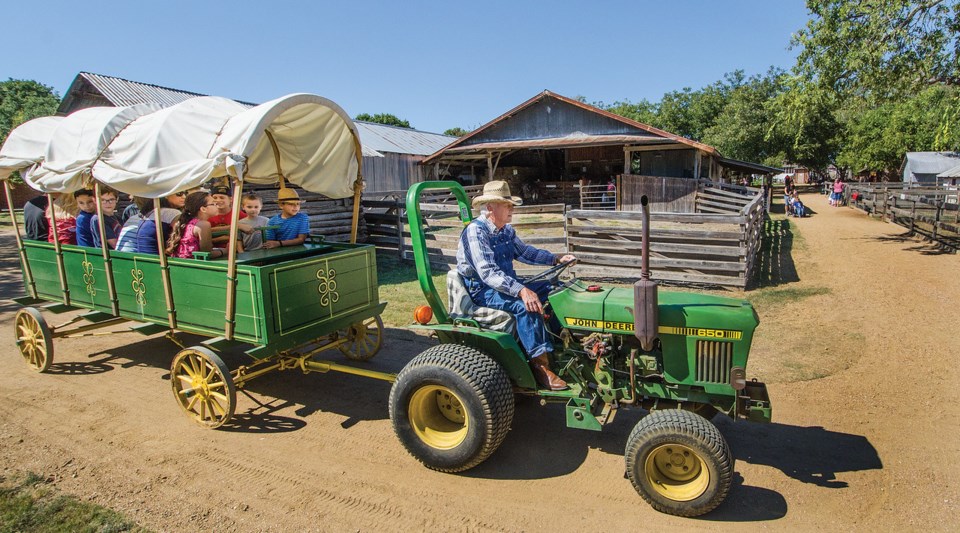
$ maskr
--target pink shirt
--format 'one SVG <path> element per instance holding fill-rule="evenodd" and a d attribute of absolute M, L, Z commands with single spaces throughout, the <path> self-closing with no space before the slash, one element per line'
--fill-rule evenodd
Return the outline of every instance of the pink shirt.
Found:
<path fill-rule="evenodd" d="M 174 256 L 180 258 L 184 258 L 189 259 L 193 258 L 192 252 L 199 251 L 200 247 L 199 238 L 194 230 L 199 219 L 195 218 L 189 221 L 184 229 L 184 230 L 181 240 Z"/>
<path fill-rule="evenodd" d="M 844 187 L 844 183 L 842 182 L 835 182 L 833 188 L 834 193 L 839 193 L 843 192 Z"/>

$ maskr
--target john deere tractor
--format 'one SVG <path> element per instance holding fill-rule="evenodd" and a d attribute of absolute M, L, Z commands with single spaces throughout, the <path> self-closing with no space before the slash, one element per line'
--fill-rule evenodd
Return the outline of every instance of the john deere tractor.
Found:
<path fill-rule="evenodd" d="M 429 306 L 417 310 L 417 328 L 432 329 L 441 343 L 416 356 L 397 376 L 390 395 L 390 414 L 395 431 L 408 451 L 427 467 L 446 472 L 461 472 L 482 463 L 501 445 L 511 427 L 516 395 L 533 395 L 546 402 L 564 402 L 568 427 L 599 431 L 623 408 L 642 408 L 648 412 L 631 431 L 625 446 L 625 473 L 640 496 L 659 511 L 680 516 L 695 516 L 714 510 L 725 498 L 730 488 L 735 461 L 722 434 L 709 420 L 720 412 L 735 419 L 770 422 L 772 407 L 764 384 L 745 376 L 752 336 L 760 320 L 747 301 L 685 292 L 661 292 L 648 276 L 649 216 L 644 217 L 643 232 L 642 277 L 631 287 L 613 287 L 576 280 L 561 282 L 558 275 L 569 265 L 563 263 L 529 279 L 551 279 L 555 286 L 546 306 L 555 344 L 551 368 L 571 386 L 566 390 L 552 391 L 539 387 L 514 334 L 512 319 L 498 311 L 476 307 L 466 294 L 455 270 L 447 275 L 450 309 L 443 304 L 433 283 L 419 202 L 423 190 L 448 188 L 458 201 L 460 218 L 466 226 L 472 219 L 469 201 L 463 189 L 454 182 L 424 182 L 412 186 L 405 197 L 419 282 Z"/>

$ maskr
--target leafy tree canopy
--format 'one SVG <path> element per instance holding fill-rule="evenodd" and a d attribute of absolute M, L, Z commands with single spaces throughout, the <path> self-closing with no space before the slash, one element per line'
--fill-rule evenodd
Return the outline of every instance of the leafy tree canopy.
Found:
<path fill-rule="evenodd" d="M 807 7 L 811 15 L 806 27 L 795 35 L 793 45 L 801 47 L 796 72 L 845 97 L 853 96 L 885 98 L 933 84 L 960 85 L 960 67 L 957 41 L 960 36 L 960 0 L 807 0 Z"/>
<path fill-rule="evenodd" d="M 392 114 L 386 113 L 380 113 L 373 115 L 366 113 L 362 113 L 354 117 L 355 120 L 370 122 L 401 127 L 408 128 L 413 128 L 407 120 L 403 120 Z"/>
<path fill-rule="evenodd" d="M 52 88 L 31 80 L 15 80 L 11 78 L 6 81 L 0 82 L 0 145 L 4 142 L 10 131 L 24 122 L 39 117 L 53 115 L 59 105 L 60 98 Z"/>
<path fill-rule="evenodd" d="M 459 127 L 454 127 L 446 130 L 442 133 L 445 135 L 457 137 L 461 137 L 471 132 Z"/>

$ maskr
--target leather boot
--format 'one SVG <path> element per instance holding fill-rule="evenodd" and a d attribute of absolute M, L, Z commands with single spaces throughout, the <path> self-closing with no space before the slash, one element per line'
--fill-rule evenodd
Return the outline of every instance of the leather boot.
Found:
<path fill-rule="evenodd" d="M 567 383 L 556 375 L 549 367 L 548 355 L 545 353 L 535 358 L 531 359 L 530 363 L 535 377 L 538 382 L 547 389 L 555 391 L 567 389 L 568 387 Z"/>

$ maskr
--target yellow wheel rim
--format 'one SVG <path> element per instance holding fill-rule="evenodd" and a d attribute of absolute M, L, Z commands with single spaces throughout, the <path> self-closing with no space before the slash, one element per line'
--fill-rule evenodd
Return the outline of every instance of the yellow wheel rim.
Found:
<path fill-rule="evenodd" d="M 223 374 L 217 366 L 201 352 L 187 351 L 180 354 L 174 362 L 172 376 L 174 392 L 180 405 L 191 418 L 202 425 L 210 427 L 218 427 L 230 419 L 233 411 L 233 401 L 228 389 L 228 384 Z"/>
<path fill-rule="evenodd" d="M 468 431 L 469 418 L 461 401 L 456 394 L 446 387 L 438 385 L 429 385 L 420 388 L 412 394 L 409 404 L 409 417 L 412 428 L 416 434 L 424 443 L 433 448 L 446 450 L 454 448 L 464 442 Z"/>
<path fill-rule="evenodd" d="M 666 444 L 656 448 L 647 456 L 644 466 L 645 474 L 653 490 L 665 497 L 675 501 L 690 501 L 704 494 L 710 482 L 709 471 L 703 459 L 692 449 L 686 446 L 677 444 Z"/>
<path fill-rule="evenodd" d="M 44 329 L 37 318 L 27 311 L 21 311 L 17 314 L 15 322 L 18 348 L 26 363 L 35 370 L 42 371 L 47 368 L 49 355 L 48 348 L 49 340 L 46 336 Z"/>

